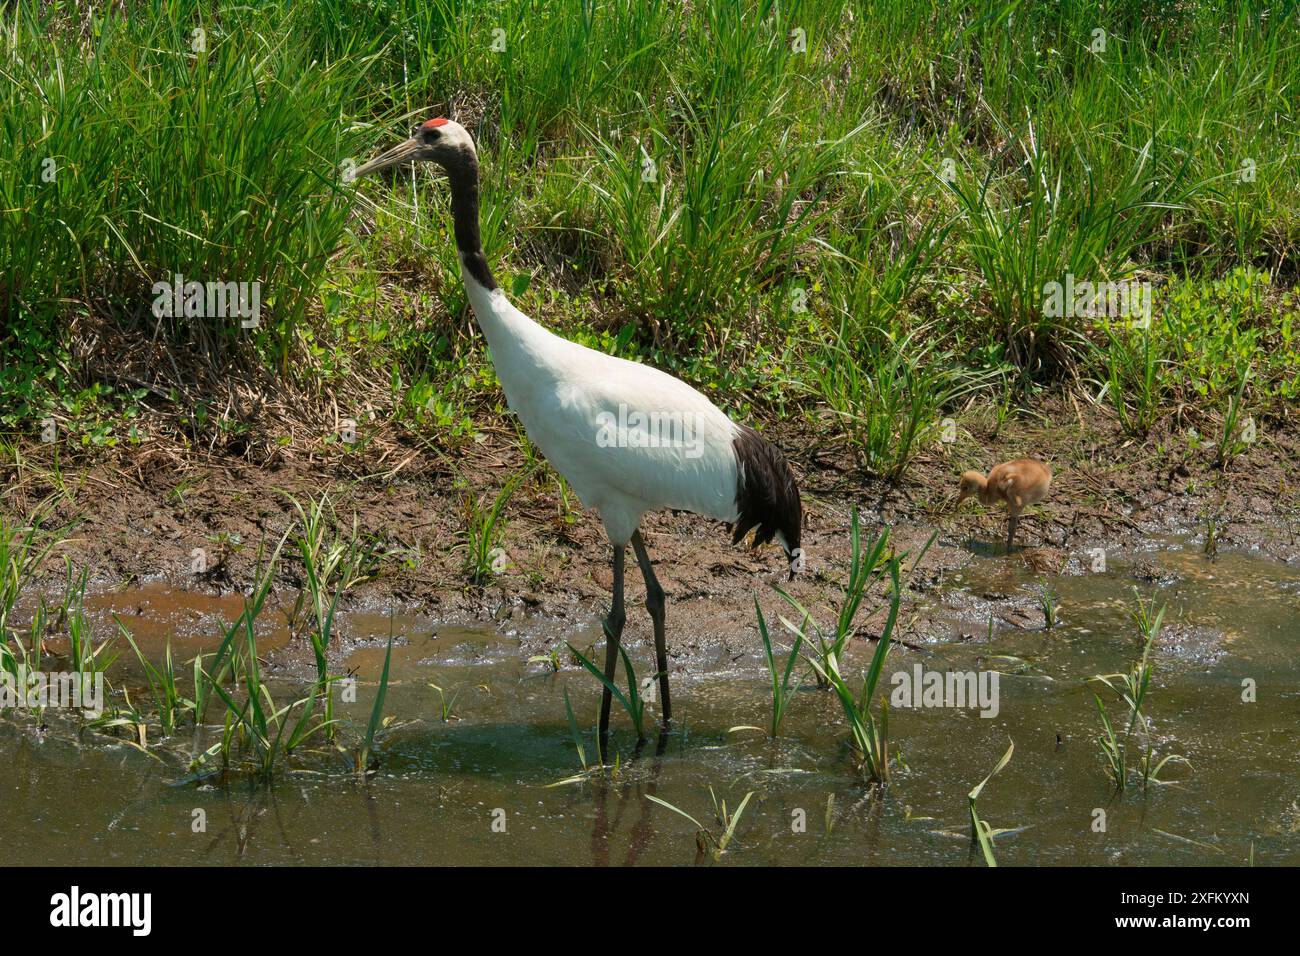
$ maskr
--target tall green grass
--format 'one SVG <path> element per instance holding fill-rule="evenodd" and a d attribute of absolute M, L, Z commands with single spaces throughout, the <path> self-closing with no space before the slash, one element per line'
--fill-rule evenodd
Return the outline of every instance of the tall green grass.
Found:
<path fill-rule="evenodd" d="M 231 7 L 215 17 L 198 0 L 159 0 L 128 17 L 109 7 L 73 11 L 63 5 L 18 2 L 0 15 L 0 149 L 0 308 L 9 326 L 38 330 L 64 315 L 69 298 L 154 330 L 152 283 L 181 274 L 193 280 L 261 282 L 262 327 L 244 331 L 239 320 L 179 316 L 162 320 L 171 337 L 223 361 L 246 339 L 254 339 L 269 363 L 287 375 L 314 295 L 347 224 L 351 201 L 338 186 L 340 161 L 360 149 L 359 130 L 344 118 L 361 104 L 365 58 L 321 62 L 296 38 L 304 25 L 290 7 Z"/>
<path fill-rule="evenodd" d="M 1006 130 L 1012 141 L 976 183 L 959 175 L 951 186 L 967 229 L 966 248 L 984 280 L 994 337 L 1006 347 L 1010 361 L 1033 379 L 1050 378 L 1076 367 L 1087 355 L 1091 344 L 1085 317 L 1074 315 L 1052 316 L 1045 307 L 1045 290 L 1049 282 L 1064 282 L 1067 275 L 1094 282 L 1132 279 L 1136 256 L 1153 247 L 1167 213 L 1182 208 L 1178 204 L 1190 187 L 1184 186 L 1188 159 L 1170 169 L 1154 169 L 1152 140 L 1139 144 L 1126 174 L 1103 190 L 1087 162 L 1079 156 L 1056 160 L 1046 152 L 1038 130 L 1031 125 L 1022 130 Z M 1015 173 L 1001 196 L 993 173 L 1002 159 L 1012 162 Z"/>
<path fill-rule="evenodd" d="M 466 436 L 473 379 L 485 356 L 453 327 L 464 310 L 442 182 L 428 169 L 344 188 L 339 168 L 399 136 L 413 120 L 437 111 L 462 118 L 474 129 L 482 156 L 484 245 L 499 272 L 536 277 L 515 291 L 538 317 L 587 342 L 620 329 L 614 348 L 661 363 L 739 406 L 758 397 L 782 410 L 830 411 L 869 469 L 895 478 L 907 469 L 937 418 L 980 388 L 1023 388 L 1089 377 L 1105 385 L 1125 428 L 1142 435 L 1185 393 L 1222 395 L 1253 369 L 1246 401 L 1267 404 L 1297 397 L 1293 252 L 1300 238 L 1295 96 L 1300 74 L 1297 9 L 1254 2 L 983 4 L 974 0 L 600 1 L 544 6 L 521 0 L 327 0 L 307 5 L 158 0 L 130 12 L 19 0 L 0 11 L 0 348 L 0 418 L 26 429 L 48 406 L 95 386 L 91 404 L 138 401 L 109 371 L 78 371 L 71 348 L 98 321 L 220 372 L 246 359 L 313 393 L 324 379 L 390 383 L 395 416 L 413 428 Z M 1162 298 L 1150 334 L 1135 337 L 1089 317 L 1045 315 L 1042 286 L 1069 273 L 1086 282 L 1155 276 Z M 154 318 L 152 284 L 179 272 L 189 279 L 262 282 L 261 327 L 211 317 Z"/>
<path fill-rule="evenodd" d="M 0 648 L 5 648 L 9 639 L 17 632 L 11 622 L 18 601 L 46 560 L 62 541 L 59 535 L 42 529 L 40 515 L 36 515 L 24 526 L 17 525 L 5 516 L 0 515 Z"/>

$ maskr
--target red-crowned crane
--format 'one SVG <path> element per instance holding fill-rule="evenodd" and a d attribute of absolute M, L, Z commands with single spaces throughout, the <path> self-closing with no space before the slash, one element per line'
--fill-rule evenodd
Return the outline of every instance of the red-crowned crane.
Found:
<path fill-rule="evenodd" d="M 963 472 L 960 478 L 957 506 L 968 497 L 977 497 L 981 504 L 987 506 L 1002 502 L 1006 504 L 1008 516 L 1007 552 L 1011 550 L 1020 515 L 1024 508 L 1043 499 L 1049 490 L 1052 474 L 1050 467 L 1034 459 L 1019 459 L 996 465 L 986 476 L 975 470 Z"/>
<path fill-rule="evenodd" d="M 755 547 L 775 538 L 786 552 L 792 576 L 800 567 L 801 502 L 795 478 L 782 452 L 748 427 L 734 423 L 700 392 L 660 370 L 589 349 L 553 334 L 513 307 L 495 283 L 481 246 L 479 223 L 479 164 L 473 140 L 461 124 L 438 117 L 419 125 L 408 140 L 355 169 L 355 177 L 409 161 L 429 160 L 443 167 L 449 179 L 454 228 L 463 281 L 510 408 L 519 416 L 530 439 L 571 486 L 585 507 L 598 509 L 613 550 L 612 607 L 604 625 L 607 637 L 605 675 L 613 683 L 624 621 L 624 563 L 626 546 L 631 543 L 647 587 L 647 607 L 652 618 L 664 727 L 672 720 L 665 635 L 665 597 L 638 529 L 644 513 L 662 509 L 684 510 L 733 524 L 733 544 L 753 529 Z M 604 689 L 598 730 L 602 759 L 606 757 L 611 693 Z"/>

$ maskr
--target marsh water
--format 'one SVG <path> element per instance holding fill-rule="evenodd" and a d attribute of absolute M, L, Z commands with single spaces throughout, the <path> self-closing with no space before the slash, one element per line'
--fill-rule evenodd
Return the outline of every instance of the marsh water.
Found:
<path fill-rule="evenodd" d="M 648 796 L 669 802 L 719 833 L 711 792 L 731 810 L 753 792 L 720 864 L 971 865 L 967 795 L 1015 741 L 1011 762 L 983 789 L 978 814 L 1000 831 L 994 847 L 1001 865 L 1245 864 L 1300 865 L 1300 568 L 1242 553 L 1205 558 L 1191 544 L 1170 540 L 1144 554 L 1113 558 L 1106 572 L 1051 578 L 1060 621 L 1044 629 L 1037 576 L 1020 562 L 985 556 L 947 577 L 921 601 L 930 627 L 892 648 L 884 673 L 998 671 L 998 715 L 983 718 L 975 707 L 893 708 L 889 733 L 900 762 L 883 792 L 864 786 L 850 763 L 844 718 L 835 696 L 807 685 L 797 694 L 776 741 L 763 731 L 770 715 L 770 688 L 757 651 L 674 674 L 675 730 L 637 750 L 629 719 L 615 707 L 617 771 L 582 774 L 563 698 L 567 688 L 590 762 L 598 684 L 563 654 L 559 673 L 527 656 L 509 630 L 438 627 L 416 618 L 356 615 L 347 623 L 360 645 L 345 662 L 360 681 L 355 703 L 339 703 L 339 715 L 361 731 L 369 718 L 390 625 L 405 641 L 394 645 L 378 774 L 359 780 L 344 754 L 325 748 L 294 758 L 265 786 L 241 776 L 184 783 L 192 726 L 154 754 L 56 720 L 44 732 L 30 719 L 0 717 L 0 762 L 6 768 L 0 810 L 0 864 L 689 864 L 699 861 L 695 825 Z M 1168 605 L 1147 710 L 1158 756 L 1179 755 L 1160 771 L 1165 783 L 1114 791 L 1097 744 L 1101 726 L 1092 692 L 1100 692 L 1117 724 L 1126 713 L 1113 694 L 1087 678 L 1125 670 L 1140 651 L 1131 613 L 1136 564 L 1155 569 L 1140 589 Z M 158 657 L 169 634 L 180 661 L 217 643 L 194 633 L 208 617 L 237 615 L 241 602 L 145 589 L 97 597 L 99 609 L 128 614 L 138 641 Z M 646 674 L 652 659 L 645 628 L 628 629 L 633 661 Z M 846 666 L 859 673 L 873 645 L 862 639 Z M 445 721 L 434 684 L 454 703 Z M 203 747 L 221 730 L 205 727 Z M 272 678 L 291 689 L 293 674 Z M 689 626 L 684 611 L 669 626 Z"/>

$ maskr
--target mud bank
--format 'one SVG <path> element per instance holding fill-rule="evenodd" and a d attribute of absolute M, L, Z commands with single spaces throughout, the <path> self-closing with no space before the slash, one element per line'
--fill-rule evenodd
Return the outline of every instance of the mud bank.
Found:
<path fill-rule="evenodd" d="M 1249 553 L 1300 564 L 1300 481 L 1300 439 L 1280 423 L 1265 423 L 1258 440 L 1224 470 L 1169 422 L 1142 443 L 1126 439 L 1104 411 L 1063 402 L 993 431 L 968 422 L 956 441 L 924 449 L 900 482 L 872 480 L 855 464 L 852 446 L 807 427 L 769 428 L 794 461 L 805 499 L 807 572 L 787 584 L 784 561 L 775 546 L 756 551 L 730 546 L 724 525 L 685 514 L 648 515 L 644 534 L 668 597 L 672 667 L 710 670 L 752 655 L 758 645 L 753 598 L 774 614 L 782 605 L 771 586 L 781 585 L 806 606 L 830 619 L 848 563 L 848 528 L 853 507 L 860 510 L 864 536 L 890 526 L 896 550 L 917 554 L 933 533 L 938 538 L 909 576 L 901 637 L 913 643 L 959 640 L 989 625 L 1034 628 L 1042 620 L 1024 582 L 1099 573 L 1127 575 L 1135 585 L 1152 585 L 1173 573 L 1150 553 L 1176 539 L 1180 547 Z M 521 451 L 500 428 L 487 428 L 484 440 L 448 454 L 416 448 L 372 462 L 365 454 L 326 459 L 280 456 L 266 465 L 192 452 L 183 456 L 151 446 L 71 462 L 34 443 L 6 473 L 2 508 L 11 520 L 24 521 L 43 511 L 45 527 L 67 526 L 68 541 L 51 557 L 38 590 L 58 594 L 65 559 L 89 569 L 98 605 L 129 618 L 154 620 L 146 629 L 198 636 L 237 611 L 264 548 L 271 548 L 297 518 L 294 503 L 328 492 L 343 526 L 356 522 L 359 538 L 375 557 L 372 577 L 349 591 L 342 607 L 340 654 L 371 640 L 390 613 L 429 629 L 489 622 L 519 638 L 524 655 L 543 654 L 565 641 L 595 643 L 611 580 L 608 546 L 597 516 L 565 502 L 552 472 L 541 468 L 510 498 L 502 542 L 507 566 L 484 587 L 471 584 L 464 569 L 467 496 L 492 497 L 521 466 Z M 1003 517 L 968 505 L 958 513 L 948 507 L 958 471 L 1025 454 L 1044 458 L 1056 471 L 1051 496 L 1021 527 L 1018 551 L 1002 553 Z M 282 560 L 272 604 L 287 618 L 303 582 L 299 562 Z M 649 617 L 635 612 L 643 593 L 638 574 L 628 575 L 629 643 L 649 641 Z M 962 590 L 954 615 L 937 610 L 931 595 Z M 1007 583 L 970 590 L 974 578 L 1004 577 Z M 194 611 L 193 595 L 212 599 L 212 613 Z M 284 640 L 280 651 L 292 659 L 302 643 Z M 865 613 L 859 627 L 869 636 L 875 621 Z M 203 571 L 195 571 L 195 550 L 203 554 Z"/>

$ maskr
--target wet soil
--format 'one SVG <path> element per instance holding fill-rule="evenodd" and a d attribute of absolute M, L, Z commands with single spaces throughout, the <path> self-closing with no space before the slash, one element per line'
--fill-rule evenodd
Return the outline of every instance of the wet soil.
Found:
<path fill-rule="evenodd" d="M 859 508 L 865 537 L 889 525 L 896 549 L 916 555 L 935 532 L 938 538 L 911 571 L 901 637 L 906 644 L 968 640 L 988 627 L 1041 627 L 1039 604 L 1021 588 L 962 589 L 943 611 L 924 598 L 956 585 L 963 570 L 990 562 L 1047 580 L 1111 567 L 1145 588 L 1173 574 L 1151 555 L 1153 540 L 1173 535 L 1203 545 L 1211 533 L 1218 551 L 1246 551 L 1300 565 L 1300 427 L 1284 419 L 1258 422 L 1258 439 L 1224 469 L 1214 462 L 1213 441 L 1190 439 L 1185 424 L 1168 418 L 1144 442 L 1126 438 L 1106 409 L 1067 398 L 1049 401 L 998 428 L 974 414 L 963 417 L 957 441 L 923 449 L 900 482 L 873 479 L 860 467 L 851 443 L 805 424 L 770 425 L 763 432 L 786 450 L 800 477 L 805 506 L 807 573 L 787 583 L 784 559 L 774 545 L 755 551 L 730 545 L 725 525 L 678 512 L 647 516 L 642 530 L 669 598 L 670 670 L 718 670 L 744 658 L 756 664 L 755 594 L 770 617 L 785 607 L 770 588 L 777 584 L 829 621 L 847 566 L 850 510 Z M 237 613 L 263 548 L 271 548 L 297 516 L 293 504 L 329 491 L 342 524 L 355 522 L 367 546 L 382 554 L 375 577 L 350 590 L 342 606 L 340 654 L 378 639 L 390 612 L 433 628 L 489 622 L 519 640 L 521 655 L 545 654 L 567 639 L 579 647 L 596 643 L 610 596 L 609 551 L 598 516 L 573 503 L 567 512 L 554 474 L 543 468 L 518 489 L 507 506 L 503 545 L 509 564 L 485 586 L 471 584 L 464 568 L 467 495 L 490 500 L 525 461 L 511 424 L 496 418 L 482 424 L 481 439 L 451 451 L 415 446 L 310 455 L 277 454 L 267 463 L 148 444 L 71 459 L 35 442 L 6 470 L 0 507 L 10 519 L 26 520 L 44 504 L 47 527 L 69 524 L 71 537 L 45 568 L 47 595 L 61 586 L 64 557 L 89 568 L 101 610 L 136 618 L 160 634 L 208 636 Z M 1055 472 L 1050 498 L 1022 523 L 1015 553 L 1003 552 L 1004 517 L 971 504 L 956 512 L 949 507 L 958 472 L 1026 454 L 1049 461 Z M 302 583 L 299 562 L 283 560 L 272 604 L 281 621 L 289 617 Z M 636 613 L 644 592 L 633 566 L 628 575 L 629 643 L 650 642 L 649 616 Z M 172 607 L 171 592 L 212 596 L 212 613 L 197 613 L 189 597 Z M 306 657 L 306 643 L 286 639 L 279 643 L 287 664 Z M 868 637 L 880 620 L 864 614 L 859 631 Z M 193 571 L 194 549 L 205 552 L 206 570 Z"/>

